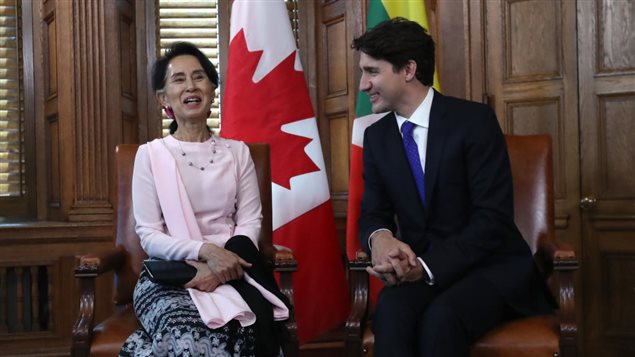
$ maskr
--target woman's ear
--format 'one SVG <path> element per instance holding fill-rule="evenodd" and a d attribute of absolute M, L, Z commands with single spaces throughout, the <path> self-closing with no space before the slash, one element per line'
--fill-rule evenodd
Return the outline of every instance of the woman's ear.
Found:
<path fill-rule="evenodd" d="M 156 91 L 155 94 L 157 100 L 162 107 L 170 106 L 169 105 L 167 101 L 167 96 L 163 90 L 158 90 L 160 91 Z"/>

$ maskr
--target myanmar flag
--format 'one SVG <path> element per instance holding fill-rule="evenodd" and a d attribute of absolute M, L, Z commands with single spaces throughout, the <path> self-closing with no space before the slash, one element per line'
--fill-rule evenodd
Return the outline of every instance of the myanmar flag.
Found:
<path fill-rule="evenodd" d="M 347 254 L 349 259 L 353 260 L 357 251 L 361 249 L 358 232 L 358 222 L 360 214 L 360 206 L 363 190 L 362 167 L 363 145 L 363 137 L 365 129 L 387 113 L 372 114 L 370 101 L 366 93 L 360 92 L 357 97 L 356 112 L 356 119 L 354 120 L 352 134 L 350 175 L 347 222 Z M 428 31 L 429 28 L 424 0 L 412 0 L 408 1 L 398 0 L 370 0 L 367 18 L 367 29 L 371 29 L 381 22 L 396 17 L 403 17 L 418 23 Z M 374 278 L 371 278 L 371 297 L 376 297 L 383 284 Z M 438 76 L 435 71 L 434 78 L 434 88 L 439 90 Z"/>

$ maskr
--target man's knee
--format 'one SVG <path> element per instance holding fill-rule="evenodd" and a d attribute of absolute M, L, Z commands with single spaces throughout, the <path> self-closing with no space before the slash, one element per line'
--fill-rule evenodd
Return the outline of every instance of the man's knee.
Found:
<path fill-rule="evenodd" d="M 417 286 L 409 286 L 404 284 L 383 289 L 378 298 L 373 318 L 373 324 L 383 326 L 380 328 L 386 328 L 390 329 L 399 326 L 399 327 L 409 325 L 413 327 L 426 304 L 425 300 L 417 290 Z"/>
<path fill-rule="evenodd" d="M 463 330 L 463 323 L 458 313 L 451 305 L 443 303 L 432 303 L 426 310 L 421 321 L 421 326 L 424 331 L 431 330 L 446 330 L 451 331 L 457 329 Z"/>
<path fill-rule="evenodd" d="M 419 350 L 421 355 L 428 356 L 462 356 L 467 355 L 469 348 L 469 337 L 465 325 L 460 316 L 457 310 L 448 304 L 442 303 L 432 303 L 425 312 L 420 321 L 419 328 Z"/>

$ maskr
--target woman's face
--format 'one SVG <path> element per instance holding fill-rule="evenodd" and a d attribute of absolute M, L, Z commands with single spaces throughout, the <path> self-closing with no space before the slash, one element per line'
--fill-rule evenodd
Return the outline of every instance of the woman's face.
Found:
<path fill-rule="evenodd" d="M 166 75 L 166 83 L 164 89 L 157 94 L 158 99 L 162 106 L 167 106 L 171 107 L 178 122 L 179 121 L 206 120 L 213 101 L 215 86 L 207 76 L 197 58 L 191 55 L 183 55 L 173 58 L 169 63 Z"/>

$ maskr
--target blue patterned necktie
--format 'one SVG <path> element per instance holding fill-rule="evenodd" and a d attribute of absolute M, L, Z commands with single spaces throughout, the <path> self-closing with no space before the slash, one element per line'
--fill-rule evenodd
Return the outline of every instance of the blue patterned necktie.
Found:
<path fill-rule="evenodd" d="M 403 136 L 403 143 L 406 155 L 410 165 L 415 181 L 418 190 L 419 196 L 423 206 L 425 206 L 424 172 L 422 167 L 417 144 L 413 137 L 413 131 L 416 125 L 410 121 L 406 121 L 402 124 L 401 129 Z"/>

